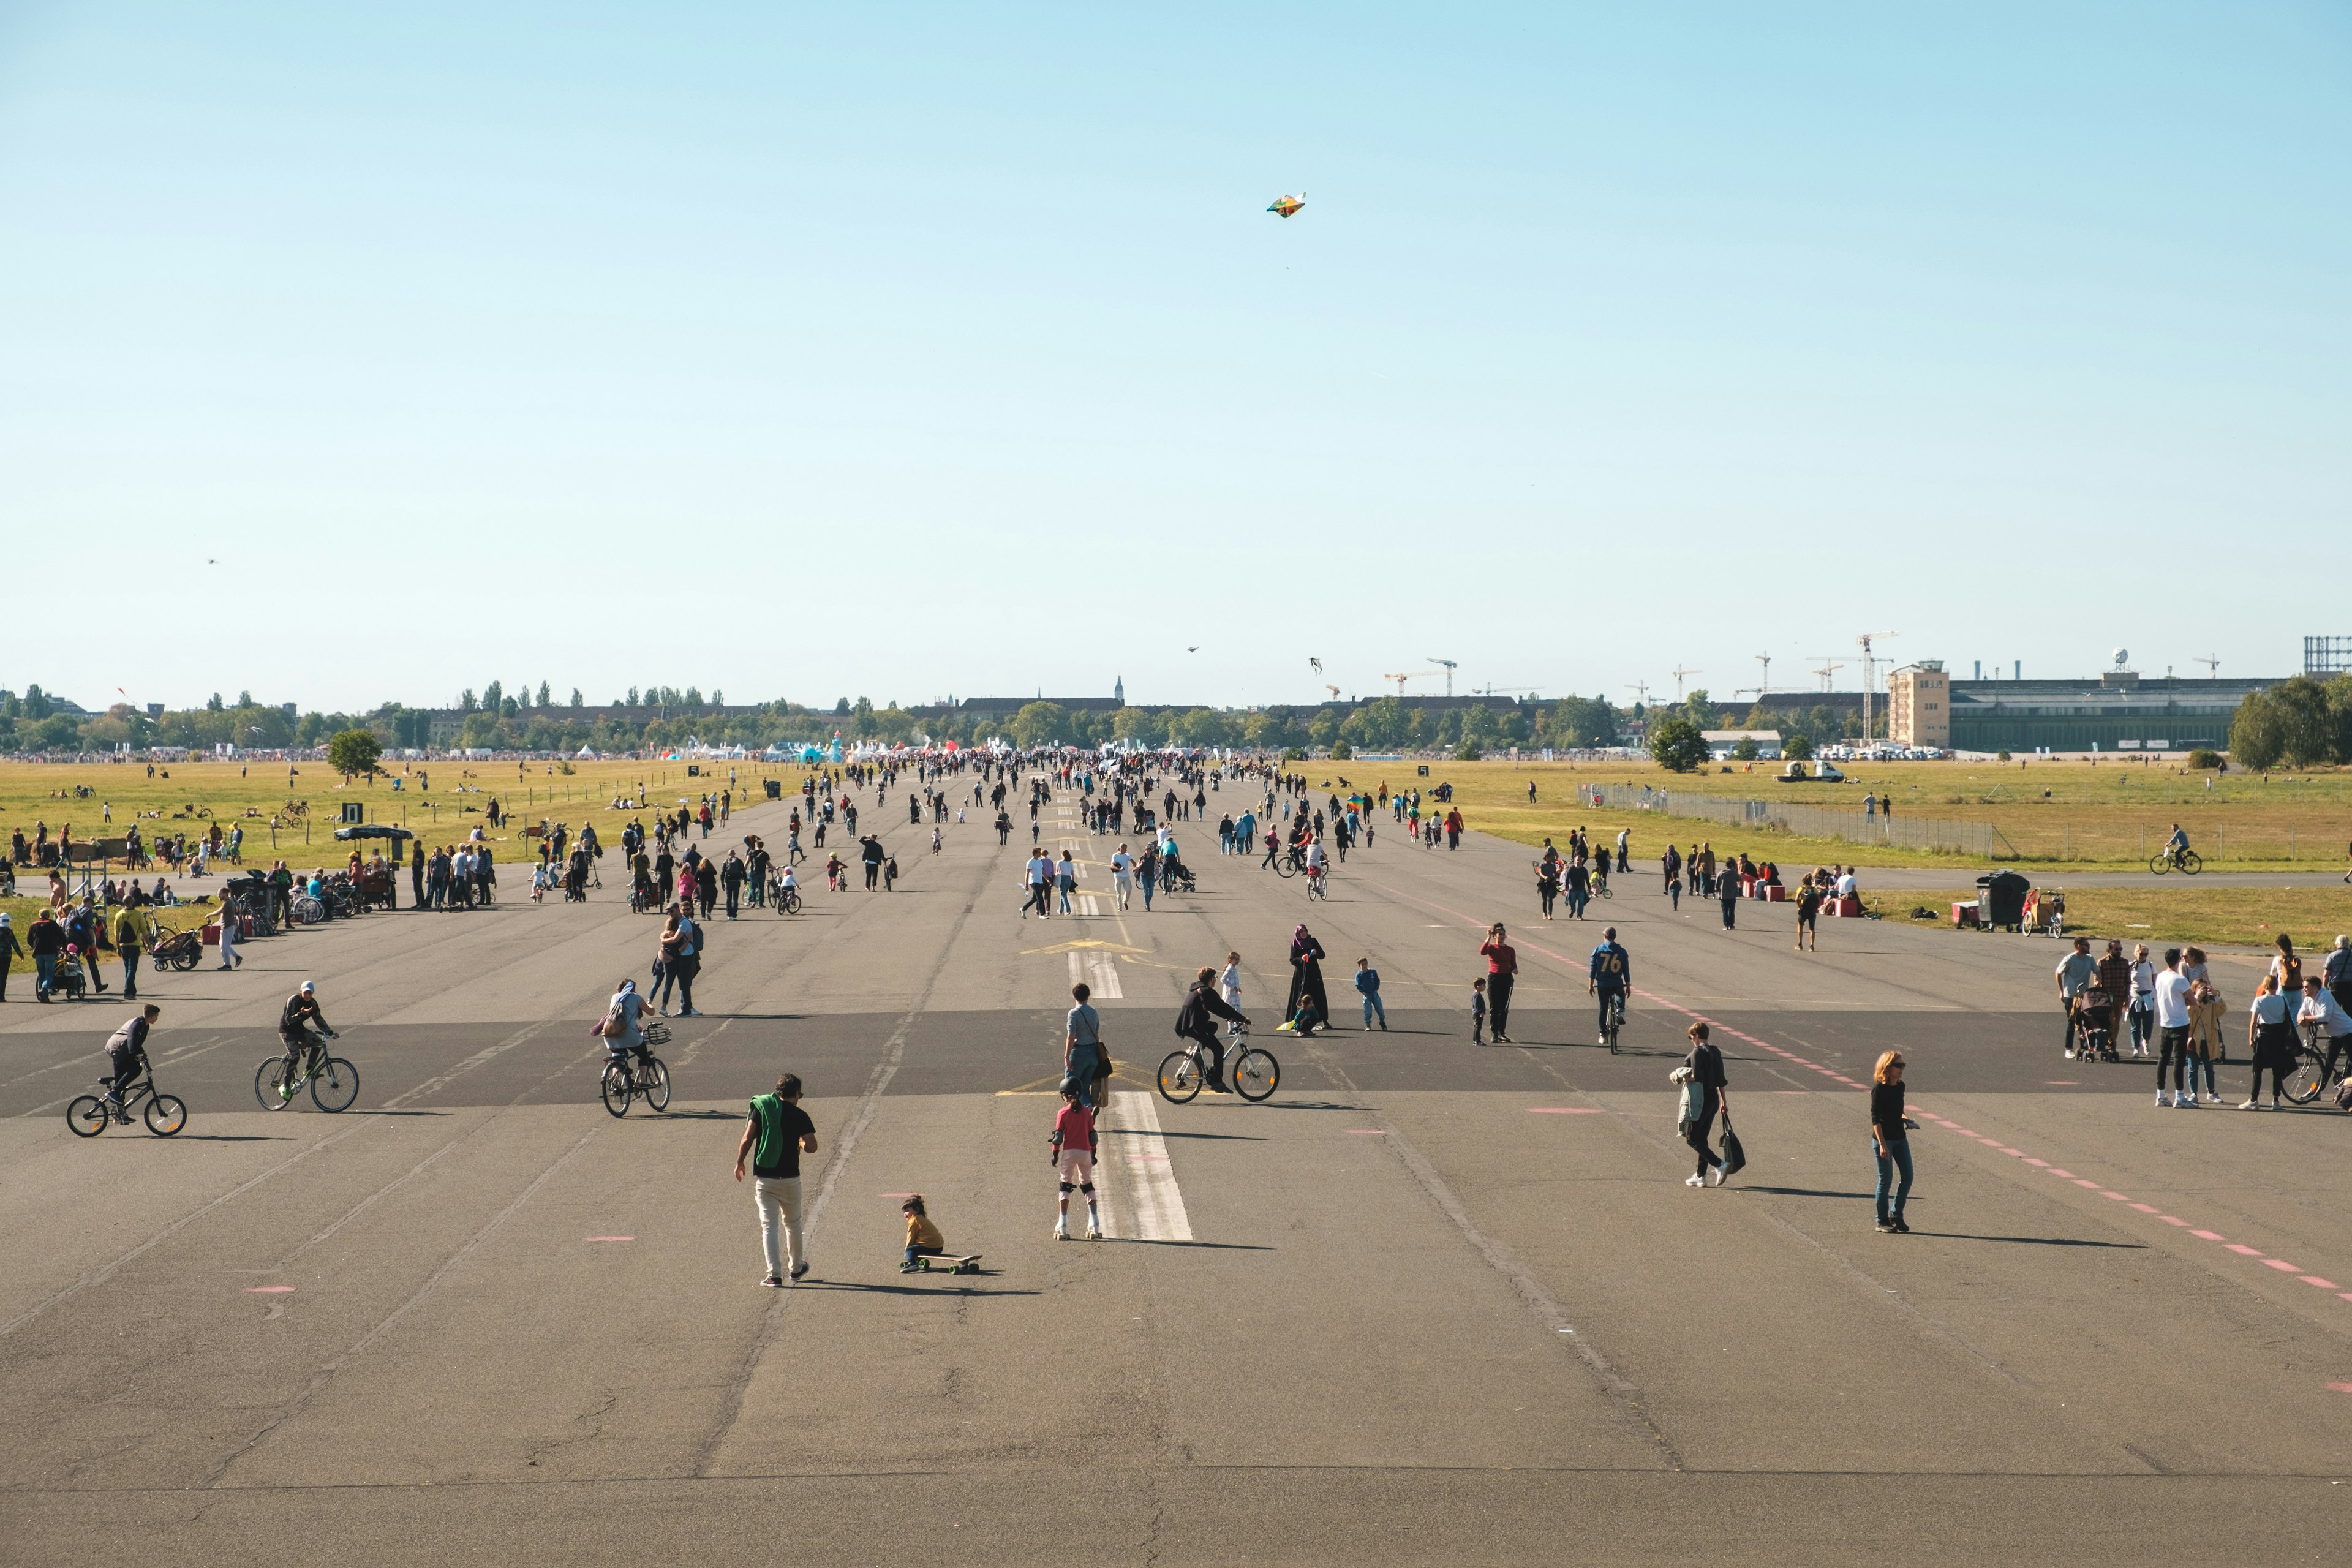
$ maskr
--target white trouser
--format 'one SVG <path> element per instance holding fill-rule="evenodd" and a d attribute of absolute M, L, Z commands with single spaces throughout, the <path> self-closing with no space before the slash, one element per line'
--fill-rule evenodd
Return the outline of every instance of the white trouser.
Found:
<path fill-rule="evenodd" d="M 761 1218 L 763 1250 L 769 1277 L 782 1277 L 787 1269 L 779 1264 L 779 1219 L 781 1215 L 785 1248 L 784 1266 L 795 1267 L 805 1258 L 801 1218 L 801 1180 L 797 1177 L 755 1178 L 755 1197 Z"/>

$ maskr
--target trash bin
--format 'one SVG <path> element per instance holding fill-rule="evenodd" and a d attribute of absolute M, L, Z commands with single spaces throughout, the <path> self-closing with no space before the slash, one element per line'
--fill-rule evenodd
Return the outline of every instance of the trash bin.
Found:
<path fill-rule="evenodd" d="M 2025 897 L 2032 888 L 2029 879 L 2016 872 L 2004 870 L 1977 879 L 1980 922 L 1987 927 L 2020 930 L 2023 925 Z"/>
<path fill-rule="evenodd" d="M 764 781 L 765 797 L 770 800 L 779 800 L 782 795 L 782 781 L 772 778 Z"/>

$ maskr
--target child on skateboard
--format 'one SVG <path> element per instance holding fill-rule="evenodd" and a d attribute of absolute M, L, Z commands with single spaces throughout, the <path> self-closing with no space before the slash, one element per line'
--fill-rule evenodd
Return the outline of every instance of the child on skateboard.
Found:
<path fill-rule="evenodd" d="M 920 1267 L 916 1260 L 920 1257 L 940 1257 L 945 1255 L 943 1234 L 928 1216 L 924 1197 L 918 1194 L 909 1196 L 902 1205 L 902 1212 L 907 1221 L 907 1243 L 900 1272 L 913 1272 Z"/>
<path fill-rule="evenodd" d="M 1074 1085 L 1063 1090 L 1063 1103 L 1049 1138 L 1050 1152 L 1058 1177 L 1058 1211 L 1053 1237 L 1057 1240 L 1070 1240 L 1066 1221 L 1070 1194 L 1075 1185 L 1084 1194 L 1087 1214 L 1087 1240 L 1098 1240 L 1102 1236 L 1092 1170 L 1097 1142 L 1093 1112 L 1081 1101 L 1079 1086 Z"/>

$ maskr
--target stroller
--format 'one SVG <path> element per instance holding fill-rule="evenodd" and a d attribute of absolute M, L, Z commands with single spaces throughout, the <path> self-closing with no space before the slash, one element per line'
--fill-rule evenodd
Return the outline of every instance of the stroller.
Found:
<path fill-rule="evenodd" d="M 2094 985 L 2078 994 L 2073 1007 L 2074 1046 L 2069 1053 L 2070 1059 L 2116 1063 L 2121 1059 L 2115 1047 L 2114 1027 L 2117 1009 L 2105 989 Z"/>
<path fill-rule="evenodd" d="M 86 1000 L 88 994 L 88 978 L 78 946 L 69 943 L 58 953 L 50 985 L 50 993 L 75 1001 Z"/>
<path fill-rule="evenodd" d="M 1163 858 L 1159 868 L 1162 891 L 1180 891 L 1190 894 L 1197 890 L 1195 877 L 1188 866 L 1176 858 Z"/>
<path fill-rule="evenodd" d="M 201 934 L 193 929 L 158 936 L 149 952 L 149 958 L 159 969 L 167 965 L 177 972 L 193 971 L 202 960 L 203 945 Z M 229 921 L 237 918 L 234 910 L 225 910 L 223 918 Z"/>

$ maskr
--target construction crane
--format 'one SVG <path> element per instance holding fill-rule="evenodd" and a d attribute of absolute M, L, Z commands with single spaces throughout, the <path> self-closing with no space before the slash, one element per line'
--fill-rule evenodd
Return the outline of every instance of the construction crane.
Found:
<path fill-rule="evenodd" d="M 1877 631 L 1859 635 L 1856 639 L 1863 652 L 1863 689 L 1862 737 L 1866 745 L 1874 737 L 1872 706 L 1875 661 L 1874 652 L 1874 639 L 1889 639 L 1901 635 L 1894 631 Z"/>
<path fill-rule="evenodd" d="M 1445 671 L 1446 688 L 1445 695 L 1449 698 L 1453 695 L 1452 688 L 1453 673 L 1458 667 L 1458 661 L 1430 656 L 1424 656 L 1432 664 L 1442 666 Z"/>
<path fill-rule="evenodd" d="M 2218 657 L 2201 657 L 2193 658 L 2192 662 L 2203 664 L 2209 667 L 2209 679 L 2217 677 L 2220 661 Z"/>
<path fill-rule="evenodd" d="M 1768 653 L 1760 653 L 1753 657 L 1759 660 L 1762 667 L 1761 682 L 1757 691 L 1759 698 L 1769 689 L 1769 669 L 1773 658 Z"/>
<path fill-rule="evenodd" d="M 1623 683 L 1627 688 L 1637 691 L 1637 700 L 1646 711 L 1648 705 L 1648 698 L 1651 688 L 1647 682 L 1637 681 Z"/>
<path fill-rule="evenodd" d="M 1405 695 L 1405 682 L 1412 679 L 1436 677 L 1447 672 L 1435 668 L 1418 671 L 1405 672 L 1390 672 L 1383 675 L 1381 679 L 1395 681 L 1397 685 L 1397 695 L 1401 698 Z"/>
<path fill-rule="evenodd" d="M 1532 699 L 1538 695 L 1540 688 L 1522 683 L 1498 683 L 1491 682 L 1486 688 L 1475 690 L 1474 694 L 1492 697 L 1499 691 L 1505 694 L 1515 694 L 1524 692 L 1528 698 Z"/>
<path fill-rule="evenodd" d="M 1686 676 L 1704 672 L 1700 668 L 1678 667 L 1670 672 L 1676 679 L 1677 688 L 1677 702 L 1682 701 L 1684 697 L 1684 683 Z"/>
<path fill-rule="evenodd" d="M 1832 689 L 1834 674 L 1845 666 L 1844 661 L 1838 661 L 1828 656 L 1808 656 L 1822 659 L 1823 663 L 1812 668 L 1811 672 L 1821 678 L 1822 692 L 1827 693 Z"/>

